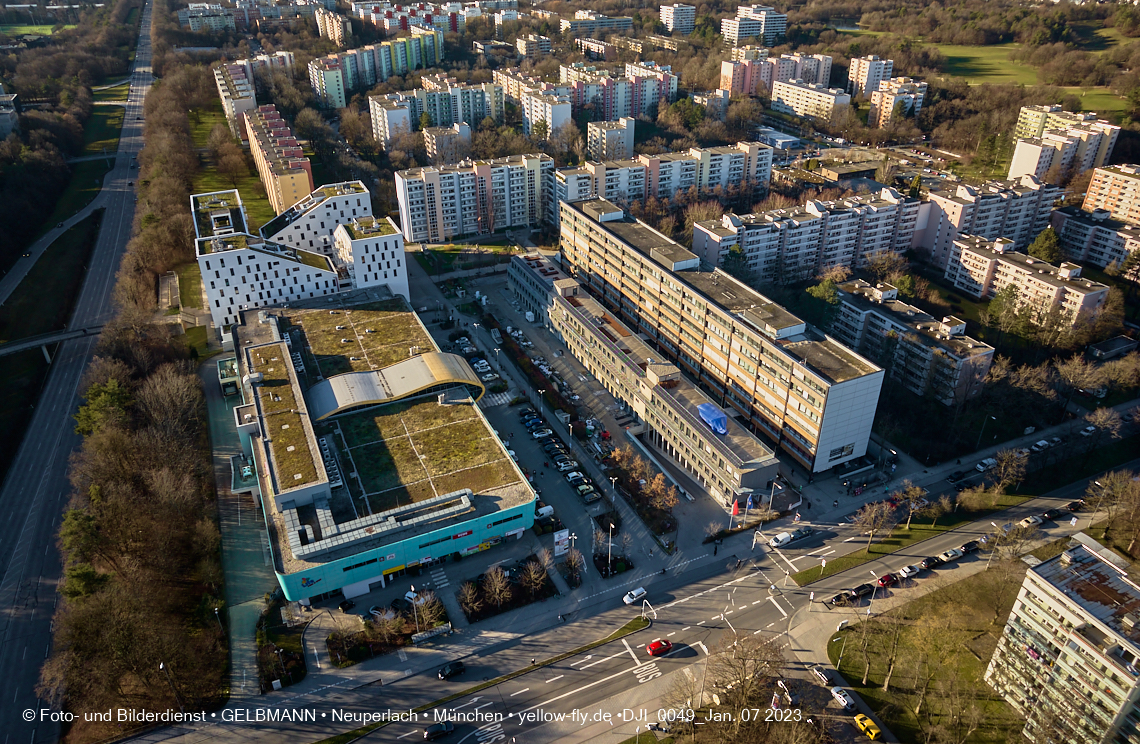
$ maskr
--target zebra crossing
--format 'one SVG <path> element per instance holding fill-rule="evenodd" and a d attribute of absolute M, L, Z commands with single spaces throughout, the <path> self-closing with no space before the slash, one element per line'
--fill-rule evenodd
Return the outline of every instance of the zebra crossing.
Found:
<path fill-rule="evenodd" d="M 484 409 L 491 408 L 509 403 L 513 397 L 512 392 L 508 391 L 500 393 L 486 394 L 479 400 L 479 406 Z"/>
<path fill-rule="evenodd" d="M 444 569 L 442 568 L 436 568 L 431 571 L 431 579 L 436 589 L 437 590 L 445 588 L 449 586 L 449 581 Z"/>

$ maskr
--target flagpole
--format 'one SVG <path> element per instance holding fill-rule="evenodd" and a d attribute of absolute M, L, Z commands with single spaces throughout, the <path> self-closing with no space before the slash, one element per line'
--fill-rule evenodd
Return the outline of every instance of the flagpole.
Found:
<path fill-rule="evenodd" d="M 728 529 L 732 530 L 733 523 L 733 519 L 738 513 L 738 500 L 734 499 L 728 522 Z"/>

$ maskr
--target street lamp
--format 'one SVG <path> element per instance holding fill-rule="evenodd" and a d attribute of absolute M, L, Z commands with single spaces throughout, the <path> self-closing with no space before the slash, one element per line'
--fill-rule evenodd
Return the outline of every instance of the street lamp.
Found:
<path fill-rule="evenodd" d="M 220 621 L 219 610 L 216 606 L 214 609 L 216 619 L 219 625 L 219 629 L 224 636 L 225 631 Z"/>
<path fill-rule="evenodd" d="M 611 481 L 611 492 L 610 496 L 611 500 L 611 505 L 615 504 L 616 488 L 616 484 L 617 476 L 610 476 L 609 478 Z"/>
<path fill-rule="evenodd" d="M 979 436 L 977 444 L 975 450 L 981 449 L 980 447 L 985 428 L 989 420 L 995 420 L 996 422 L 996 417 L 992 416 L 989 416 L 984 419 Z"/>
<path fill-rule="evenodd" d="M 609 526 L 608 553 L 607 572 L 612 574 L 612 530 L 614 529 L 614 525 L 610 521 Z"/>
<path fill-rule="evenodd" d="M 420 627 L 418 621 L 418 612 L 416 606 L 416 600 L 418 599 L 418 595 L 415 591 L 414 585 L 410 585 L 410 592 L 413 596 L 411 601 L 413 609 L 413 613 L 415 622 L 417 629 L 417 633 L 421 632 L 420 631 Z"/>
<path fill-rule="evenodd" d="M 541 410 L 542 403 L 544 392 L 545 394 L 545 389 L 538 389 L 537 392 L 539 396 L 539 409 L 541 413 Z"/>
<path fill-rule="evenodd" d="M 164 662 L 160 662 L 160 670 L 164 671 L 171 689 L 180 707 L 180 711 L 184 713 L 183 705 L 173 683 L 168 667 L 166 667 Z"/>

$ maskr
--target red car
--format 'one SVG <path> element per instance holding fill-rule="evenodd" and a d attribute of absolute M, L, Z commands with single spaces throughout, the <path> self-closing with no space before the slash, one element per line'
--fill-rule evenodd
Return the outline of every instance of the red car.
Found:
<path fill-rule="evenodd" d="M 661 656 L 670 652 L 673 644 L 670 641 L 662 639 L 658 639 L 648 644 L 647 649 L 649 656 Z"/>
<path fill-rule="evenodd" d="M 897 577 L 892 573 L 884 573 L 877 581 L 879 587 L 888 587 L 897 582 Z"/>

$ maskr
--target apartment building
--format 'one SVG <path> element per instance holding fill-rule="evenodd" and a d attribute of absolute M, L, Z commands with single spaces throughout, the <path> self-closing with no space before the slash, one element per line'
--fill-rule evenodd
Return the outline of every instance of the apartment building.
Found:
<path fill-rule="evenodd" d="M 826 85 L 830 79 L 832 60 L 830 56 L 818 54 L 814 55 L 787 54 L 777 57 L 767 57 L 767 50 L 750 47 L 751 51 L 764 53 L 751 55 L 749 59 L 737 59 L 722 62 L 721 68 L 720 89 L 751 96 L 760 92 L 770 92 L 774 83 L 798 80 L 808 84 Z"/>
<path fill-rule="evenodd" d="M 460 123 L 478 123 L 489 117 L 496 121 L 502 121 L 504 110 L 504 99 L 502 87 L 492 83 L 476 85 L 449 85 L 445 88 L 435 87 L 427 88 L 429 81 L 425 78 L 425 89 L 369 97 L 369 110 L 375 139 L 385 147 L 396 134 L 414 131 L 424 114 L 428 115 L 434 127 L 448 127 Z"/>
<path fill-rule="evenodd" d="M 537 77 L 524 74 L 517 68 L 510 69 L 497 69 L 493 71 L 493 83 L 502 87 L 504 99 L 509 102 L 520 106 L 523 93 L 532 92 L 548 93 L 556 95 L 569 94 L 570 90 L 569 85 L 557 85 Z"/>
<path fill-rule="evenodd" d="M 617 58 L 617 47 L 611 44 L 596 39 L 585 37 L 575 38 L 575 44 L 579 49 L 588 59 L 600 61 L 610 61 Z"/>
<path fill-rule="evenodd" d="M 247 69 L 244 65 L 236 64 L 223 64 L 213 69 L 216 85 L 225 115 L 232 134 L 243 138 L 244 128 L 241 124 L 241 116 L 257 107 L 255 88 L 252 77 L 247 75 Z"/>
<path fill-rule="evenodd" d="M 458 3 L 417 3 L 413 5 L 370 2 L 350 2 L 351 14 L 390 33 L 410 30 L 415 27 L 434 28 L 443 33 L 464 33 L 467 19 L 482 16 L 486 11 L 495 9 L 482 7 L 475 3 L 462 4 Z"/>
<path fill-rule="evenodd" d="M 849 78 L 848 89 L 853 96 L 862 94 L 868 96 L 873 92 L 879 90 L 880 82 L 891 79 L 893 71 L 893 60 L 880 59 L 876 54 L 865 57 L 852 59 L 850 63 L 848 76 Z"/>
<path fill-rule="evenodd" d="M 644 37 L 644 41 L 651 47 L 671 51 L 680 51 L 684 48 L 687 48 L 688 44 L 684 39 L 650 34 Z"/>
<path fill-rule="evenodd" d="M 1057 310 L 1071 323 L 1094 314 L 1103 306 L 1108 294 L 1108 286 L 1081 277 L 1081 266 L 1065 261 L 1058 267 L 1015 250 L 1012 241 L 1002 238 L 990 241 L 980 237 L 965 235 L 956 240 L 944 277 L 963 293 L 978 299 L 989 299 L 1011 284 L 1017 286 L 1019 304 L 1028 304 L 1040 315 Z"/>
<path fill-rule="evenodd" d="M 851 97 L 841 89 L 831 89 L 819 84 L 810 84 L 797 80 L 793 80 L 786 82 L 772 82 L 772 109 L 787 114 L 813 118 L 823 121 L 830 121 L 838 108 L 850 104 Z"/>
<path fill-rule="evenodd" d="M 1129 164 L 1096 168 L 1082 205 L 1083 211 L 1105 210 L 1113 218 L 1134 225 L 1140 225 L 1140 165 Z"/>
<path fill-rule="evenodd" d="M 1110 156 L 1119 132 L 1118 126 L 1100 122 L 1071 124 L 1063 128 L 1047 129 L 1040 135 L 1017 140 L 1009 172 L 1009 179 L 1029 174 L 1042 178 L 1053 168 L 1058 174 L 1069 173 L 1075 175 L 1104 164 L 1105 160 Z"/>
<path fill-rule="evenodd" d="M 766 59 L 769 55 L 769 49 L 755 45 L 736 45 L 731 51 L 732 61 L 754 61 Z"/>
<path fill-rule="evenodd" d="M 506 22 L 519 20 L 519 14 L 517 10 L 511 9 L 504 9 L 497 12 L 493 15 L 496 27 L 500 27 Z"/>
<path fill-rule="evenodd" d="M 1051 225 L 1058 235 L 1064 257 L 1070 260 L 1090 263 L 1100 268 L 1112 266 L 1120 267 L 1131 253 L 1140 251 L 1140 228 L 1111 218 L 1106 210 L 1095 210 L 1089 213 L 1071 206 L 1054 210 L 1051 216 Z"/>
<path fill-rule="evenodd" d="M 443 60 L 443 35 L 438 29 L 412 26 L 411 35 L 318 58 L 309 63 L 310 84 L 317 99 L 325 106 L 342 109 L 352 92 L 371 87 L 396 75 L 404 75 L 409 71 L 438 65 Z"/>
<path fill-rule="evenodd" d="M 624 74 L 578 63 L 560 66 L 560 83 L 558 93 L 565 87 L 569 94 L 574 114 L 586 104 L 595 104 L 598 120 L 616 120 L 627 116 L 634 117 L 644 114 L 655 116 L 659 103 L 663 100 L 671 103 L 676 97 L 678 81 L 677 77 L 668 66 L 660 66 L 650 61 L 625 65 Z"/>
<path fill-rule="evenodd" d="M 889 376 L 917 395 L 931 398 L 947 406 L 958 406 L 980 393 L 994 354 L 993 347 L 965 335 L 966 322 L 950 315 L 939 320 L 920 310 L 899 300 L 897 287 L 886 283 L 870 284 L 860 278 L 839 284 L 839 310 L 828 329 L 837 339 L 885 369 Z"/>
<path fill-rule="evenodd" d="M 928 87 L 926 82 L 917 81 L 909 77 L 896 77 L 880 81 L 878 88 L 870 94 L 870 107 L 868 122 L 870 126 L 882 128 L 888 126 L 895 118 L 917 117 L 922 107 Z"/>
<path fill-rule="evenodd" d="M 379 219 L 369 216 L 363 216 L 338 224 L 334 232 L 334 261 L 347 272 L 349 286 L 355 289 L 386 285 L 390 292 L 410 301 L 409 285 L 403 236 L 389 217 Z"/>
<path fill-rule="evenodd" d="M 1021 108 L 1014 135 L 1018 138 L 1026 138 L 1041 137 L 1046 130 L 1067 129 L 1077 125 L 1092 126 L 1105 133 L 1107 139 L 1101 142 L 1103 149 L 1098 153 L 1096 167 L 1100 167 L 1106 164 L 1118 137 L 1120 128 L 1106 121 L 1098 119 L 1096 113 L 1067 112 L 1059 105 L 1027 106 Z"/>
<path fill-rule="evenodd" d="M 742 424 L 813 472 L 821 472 L 864 455 L 884 371 L 719 269 L 702 272 L 699 257 L 603 199 L 561 205 L 561 264 L 584 289 L 657 350 L 661 360 L 672 363 L 699 385 L 703 392 Z"/>
<path fill-rule="evenodd" d="M 607 35 L 607 33 L 628 30 L 632 29 L 632 17 L 609 17 L 590 10 L 578 10 L 573 20 L 564 18 L 560 20 L 560 29 L 563 34 L 582 35 L 594 37 Z"/>
<path fill-rule="evenodd" d="M 581 363 L 637 418 L 629 429 L 705 487 L 713 499 L 727 510 L 745 503 L 752 494 L 767 495 L 769 482 L 776 476 L 778 464 L 774 451 L 720 408 L 709 396 L 683 377 L 678 366 L 670 364 L 595 300 L 575 280 L 564 277 L 547 259 L 536 255 L 512 258 L 509 274 L 511 288 L 526 306 L 538 304 L 549 328 Z"/>
<path fill-rule="evenodd" d="M 296 203 L 260 228 L 259 233 L 263 239 L 282 245 L 327 255 L 333 255 L 333 236 L 337 226 L 358 218 L 371 217 L 373 213 L 370 193 L 361 181 L 350 181 L 324 185 L 314 190 L 304 199 Z"/>
<path fill-rule="evenodd" d="M 1131 566 L 1109 549 L 1078 532 L 1065 552 L 1028 568 L 1012 610 L 985 673 L 985 681 L 1027 720 L 1021 735 L 1034 744 L 1062 741 L 1074 744 L 1099 744 L 1103 742 L 1134 742 L 1140 739 L 1140 678 L 1135 671 L 1140 665 L 1140 640 L 1136 631 L 1140 614 L 1140 587 L 1130 575 Z"/>
<path fill-rule="evenodd" d="M 772 46 L 786 35 L 787 15 L 778 12 L 772 7 L 756 5 L 752 6 L 738 6 L 736 17 L 721 19 L 721 32 L 725 43 L 735 47 L 752 39 L 757 39 L 766 46 Z"/>
<path fill-rule="evenodd" d="M 423 130 L 426 153 L 432 164 L 439 165 L 459 162 L 469 157 L 471 140 L 471 128 L 465 123 L 460 122 L 448 127 L 428 127 Z"/>
<path fill-rule="evenodd" d="M 670 65 L 659 65 L 651 60 L 635 63 L 626 63 L 624 71 L 625 77 L 632 80 L 656 81 L 656 90 L 652 96 L 653 100 L 672 103 L 677 97 L 679 77 L 673 73 Z"/>
<path fill-rule="evenodd" d="M 715 89 L 717 90 L 700 93 L 694 93 L 691 98 L 695 103 L 704 107 L 706 118 L 719 121 L 725 121 L 731 97 L 730 91 L 723 89 Z"/>
<path fill-rule="evenodd" d="M 521 102 L 523 125 L 523 132 L 529 136 L 537 136 L 541 139 L 548 139 L 554 132 L 572 121 L 571 113 L 572 109 L 568 96 L 533 92 L 523 93 Z M 545 132 L 539 136 L 535 128 L 541 124 Z"/>
<path fill-rule="evenodd" d="M 419 123 L 419 118 L 412 115 L 415 105 L 402 96 L 398 94 L 386 96 L 369 96 L 369 110 L 373 131 L 373 135 L 382 148 L 386 150 L 390 144 L 392 139 L 401 134 L 411 133 Z"/>
<path fill-rule="evenodd" d="M 235 17 L 233 10 L 217 4 L 203 3 L 190 3 L 187 8 L 182 9 L 177 12 L 180 25 L 194 32 L 206 31 L 215 32 L 236 31 Z"/>
<path fill-rule="evenodd" d="M 922 238 L 916 246 L 928 252 L 930 262 L 939 268 L 945 269 L 955 240 L 961 235 L 969 234 L 991 240 L 1001 237 L 1012 239 L 1016 248 L 1025 249 L 1049 223 L 1049 216 L 1054 203 L 1062 194 L 1058 187 L 1043 183 L 1033 176 L 1025 176 L 1011 181 L 992 181 L 979 186 L 959 185 L 953 193 L 936 191 L 929 192 L 930 212 Z"/>
<path fill-rule="evenodd" d="M 829 202 L 811 201 L 800 207 L 743 215 L 726 214 L 721 219 L 695 223 L 693 234 L 693 251 L 706 265 L 721 266 L 731 250 L 743 253 L 746 268 L 757 282 L 784 284 L 807 280 L 837 265 L 859 270 L 884 254 L 905 252 L 913 245 L 921 207 L 919 200 L 901 194 L 894 189 L 884 188 L 879 194 L 857 196 Z"/>
<path fill-rule="evenodd" d="M 301 299 L 332 295 L 340 291 L 338 273 L 328 257 L 317 253 L 281 245 L 247 233 L 245 212 L 237 190 L 192 195 L 191 205 L 195 226 L 195 251 L 214 326 L 219 329 L 237 322 L 243 310 L 284 304 Z"/>
<path fill-rule="evenodd" d="M 244 66 L 246 70 L 246 77 L 253 81 L 257 70 L 266 69 L 271 71 L 280 69 L 292 78 L 295 61 L 295 56 L 293 52 L 281 50 L 271 54 L 261 54 L 245 59 L 238 60 L 234 63 Z"/>
<path fill-rule="evenodd" d="M 406 242 L 441 242 L 469 235 L 481 235 L 516 227 L 533 227 L 543 224 L 548 218 L 553 192 L 554 160 L 545 154 L 513 155 L 491 160 L 469 161 L 437 167 L 415 168 L 397 172 L 395 179 L 402 231 Z"/>
<path fill-rule="evenodd" d="M 550 54 L 552 47 L 551 38 L 544 36 L 530 33 L 525 36 L 516 39 L 516 47 L 520 56 L 527 57 L 535 57 Z"/>
<path fill-rule="evenodd" d="M 315 18 L 320 36 L 331 40 L 340 47 L 344 47 L 352 34 L 350 21 L 339 14 L 327 11 L 322 8 L 317 8 L 315 12 Z"/>
<path fill-rule="evenodd" d="M 242 118 L 251 152 L 267 196 L 276 213 L 280 214 L 312 192 L 314 188 L 311 165 L 300 144 L 273 104 L 264 105 L 245 113 Z"/>
<path fill-rule="evenodd" d="M 695 16 L 696 10 L 695 6 L 678 4 L 660 6 L 660 19 L 663 25 L 671 32 L 685 34 L 691 34 L 695 28 Z"/>
<path fill-rule="evenodd" d="M 634 142 L 635 119 L 628 117 L 624 117 L 616 121 L 589 122 L 587 126 L 587 146 L 589 157 L 597 161 L 629 159 L 635 157 Z"/>
<path fill-rule="evenodd" d="M 0 138 L 5 138 L 13 132 L 19 131 L 19 117 L 16 103 L 17 99 L 17 94 L 7 94 L 2 84 L 0 84 Z"/>

